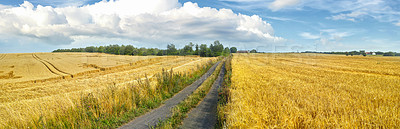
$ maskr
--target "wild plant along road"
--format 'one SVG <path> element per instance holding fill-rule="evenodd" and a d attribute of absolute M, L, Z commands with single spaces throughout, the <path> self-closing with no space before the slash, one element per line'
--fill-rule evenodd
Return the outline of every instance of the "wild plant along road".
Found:
<path fill-rule="evenodd" d="M 171 109 L 184 100 L 195 90 L 213 73 L 220 62 L 218 62 L 213 66 L 199 79 L 189 86 L 187 87 L 165 102 L 162 106 L 147 113 L 120 127 L 120 129 L 142 129 L 149 128 L 154 126 L 160 121 L 166 120 L 167 118 L 171 117 L 172 114 Z"/>
<path fill-rule="evenodd" d="M 222 65 L 222 67 L 219 73 L 219 75 L 215 82 L 213 83 L 212 87 L 206 96 L 200 104 L 188 114 L 188 118 L 184 119 L 183 124 L 180 128 L 187 129 L 213 129 L 217 121 L 217 117 L 216 112 L 217 114 L 218 93 L 218 89 L 222 84 L 225 74 L 225 65 Z"/>

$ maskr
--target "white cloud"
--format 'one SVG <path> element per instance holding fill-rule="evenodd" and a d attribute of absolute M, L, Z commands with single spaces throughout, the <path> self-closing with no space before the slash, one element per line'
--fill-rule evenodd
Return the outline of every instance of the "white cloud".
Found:
<path fill-rule="evenodd" d="M 248 0 L 250 1 L 242 0 L 219 0 L 225 5 L 233 8 L 237 8 L 242 10 L 255 11 L 262 9 L 269 9 L 273 11 L 278 11 L 284 9 L 290 9 L 293 11 L 314 9 L 328 11 L 333 15 L 326 19 L 338 20 L 358 21 L 364 18 L 372 18 L 377 20 L 381 22 L 391 23 L 396 24 L 400 19 L 400 2 L 397 0 Z"/>
<path fill-rule="evenodd" d="M 9 6 L 0 4 L 0 10 L 10 8 L 13 6 Z"/>
<path fill-rule="evenodd" d="M 254 43 L 257 42 L 264 42 L 271 43 L 283 41 L 285 39 L 274 36 L 274 31 L 271 25 L 256 15 L 250 16 L 233 13 L 233 11 L 228 9 L 222 9 L 218 10 L 210 7 L 200 7 L 194 3 L 188 2 L 182 5 L 176 0 L 122 0 L 112 1 L 102 1 L 95 4 L 78 7 L 74 6 L 55 8 L 48 6 L 43 7 L 39 4 L 36 8 L 30 3 L 25 1 L 20 7 L 16 7 L 0 10 L 0 34 L 5 34 L 17 37 L 25 37 L 22 39 L 32 39 L 53 44 L 69 44 L 74 41 L 82 39 L 75 37 L 108 38 L 121 38 L 143 42 L 163 44 L 178 41 L 184 42 L 189 41 L 220 40 L 225 41 Z M 0 40 L 7 40 L 2 36 Z"/>
<path fill-rule="evenodd" d="M 288 7 L 296 5 L 301 1 L 299 0 L 275 0 L 275 1 L 270 4 L 269 4 L 268 8 L 272 10 L 272 11 L 276 11 L 286 7 Z"/>
<path fill-rule="evenodd" d="M 306 32 L 302 32 L 304 33 L 300 33 L 299 35 L 304 38 L 307 39 L 317 39 L 321 37 L 318 35 L 314 35 L 310 33 Z"/>
<path fill-rule="evenodd" d="M 334 29 L 322 29 L 324 30 L 319 30 L 321 31 L 321 35 L 323 35 L 325 39 L 326 38 L 328 40 L 332 40 L 339 41 L 346 37 L 348 37 L 354 35 L 354 32 L 350 31 L 341 31 Z"/>
<path fill-rule="evenodd" d="M 364 12 L 360 12 L 356 11 L 357 12 L 353 12 L 345 14 L 344 13 L 337 15 L 332 16 L 327 18 L 327 19 L 338 20 L 346 20 L 354 22 L 356 21 L 356 18 L 360 18 L 360 17 L 368 14 Z"/>
<path fill-rule="evenodd" d="M 394 24 L 397 26 L 400 26 L 400 22 Z"/>

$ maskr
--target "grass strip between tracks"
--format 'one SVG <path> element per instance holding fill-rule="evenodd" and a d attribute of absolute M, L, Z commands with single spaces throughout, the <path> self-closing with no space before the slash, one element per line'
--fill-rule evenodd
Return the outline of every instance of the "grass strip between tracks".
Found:
<path fill-rule="evenodd" d="M 196 107 L 204 98 L 207 94 L 211 88 L 218 76 L 222 66 L 224 64 L 225 58 L 217 67 L 216 69 L 210 77 L 205 80 L 203 84 L 199 87 L 186 99 L 180 103 L 175 107 L 172 110 L 173 114 L 172 117 L 171 117 L 164 121 L 160 121 L 155 128 L 167 129 L 178 128 L 182 123 L 183 119 L 187 117 L 187 115 L 191 110 L 191 109 Z"/>

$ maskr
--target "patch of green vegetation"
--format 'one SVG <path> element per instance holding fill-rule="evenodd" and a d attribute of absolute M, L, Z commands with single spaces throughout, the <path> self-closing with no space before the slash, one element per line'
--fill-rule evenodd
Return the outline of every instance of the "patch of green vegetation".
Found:
<path fill-rule="evenodd" d="M 230 95 L 230 90 L 229 90 L 231 85 L 232 69 L 231 65 L 232 55 L 230 55 L 226 60 L 225 65 L 226 75 L 225 73 L 224 80 L 222 85 L 218 90 L 218 98 L 217 115 L 217 122 L 215 127 L 219 129 L 220 128 L 224 128 L 226 120 L 226 114 L 224 113 L 226 106 L 229 101 Z"/>
<path fill-rule="evenodd" d="M 217 67 L 216 69 L 211 76 L 204 81 L 202 85 L 197 88 L 190 96 L 183 101 L 178 104 L 177 106 L 172 109 L 173 114 L 171 117 L 164 121 L 160 121 L 155 128 L 169 129 L 174 128 L 178 128 L 181 124 L 184 119 L 191 110 L 191 109 L 196 107 L 204 98 L 207 94 L 211 88 L 213 84 L 218 77 L 220 71 L 222 67 L 224 61 L 222 61 Z"/>

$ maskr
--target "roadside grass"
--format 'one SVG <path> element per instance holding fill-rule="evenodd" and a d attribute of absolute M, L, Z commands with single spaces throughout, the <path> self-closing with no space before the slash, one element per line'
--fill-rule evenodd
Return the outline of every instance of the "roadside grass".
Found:
<path fill-rule="evenodd" d="M 212 67 L 215 62 L 209 61 L 207 64 L 202 66 L 198 65 L 198 69 L 190 74 L 175 73 L 172 69 L 168 71 L 164 70 L 159 74 L 152 78 L 138 79 L 137 85 L 132 85 L 124 87 L 118 87 L 114 85 L 109 86 L 105 89 L 98 90 L 91 93 L 81 95 L 80 99 L 74 100 L 73 102 L 75 106 L 49 116 L 42 116 L 32 119 L 32 123 L 28 123 L 28 128 L 116 128 L 145 113 L 152 109 L 160 106 L 164 100 L 170 98 L 175 94 L 198 79 Z M 12 129 L 16 127 L 8 127 Z M 9 125 L 13 125 L 11 122 Z"/>
<path fill-rule="evenodd" d="M 231 85 L 232 69 L 231 65 L 232 55 L 231 55 L 227 57 L 225 64 L 225 68 L 226 72 L 222 86 L 218 89 L 218 96 L 217 115 L 217 122 L 215 128 L 219 129 L 222 128 L 226 128 L 225 124 L 226 122 L 225 109 L 226 111 L 226 105 L 229 101 L 230 94 L 229 89 Z"/>
<path fill-rule="evenodd" d="M 182 123 L 183 119 L 187 117 L 187 112 L 188 114 L 191 110 L 191 109 L 196 107 L 204 98 L 207 94 L 211 88 L 213 84 L 217 78 L 222 67 L 225 61 L 225 58 L 217 67 L 216 69 L 210 77 L 205 80 L 203 84 L 196 89 L 190 96 L 183 101 L 181 102 L 175 107 L 172 110 L 173 113 L 171 117 L 164 121 L 160 121 L 155 127 L 151 127 L 154 128 L 169 129 L 178 128 Z"/>

